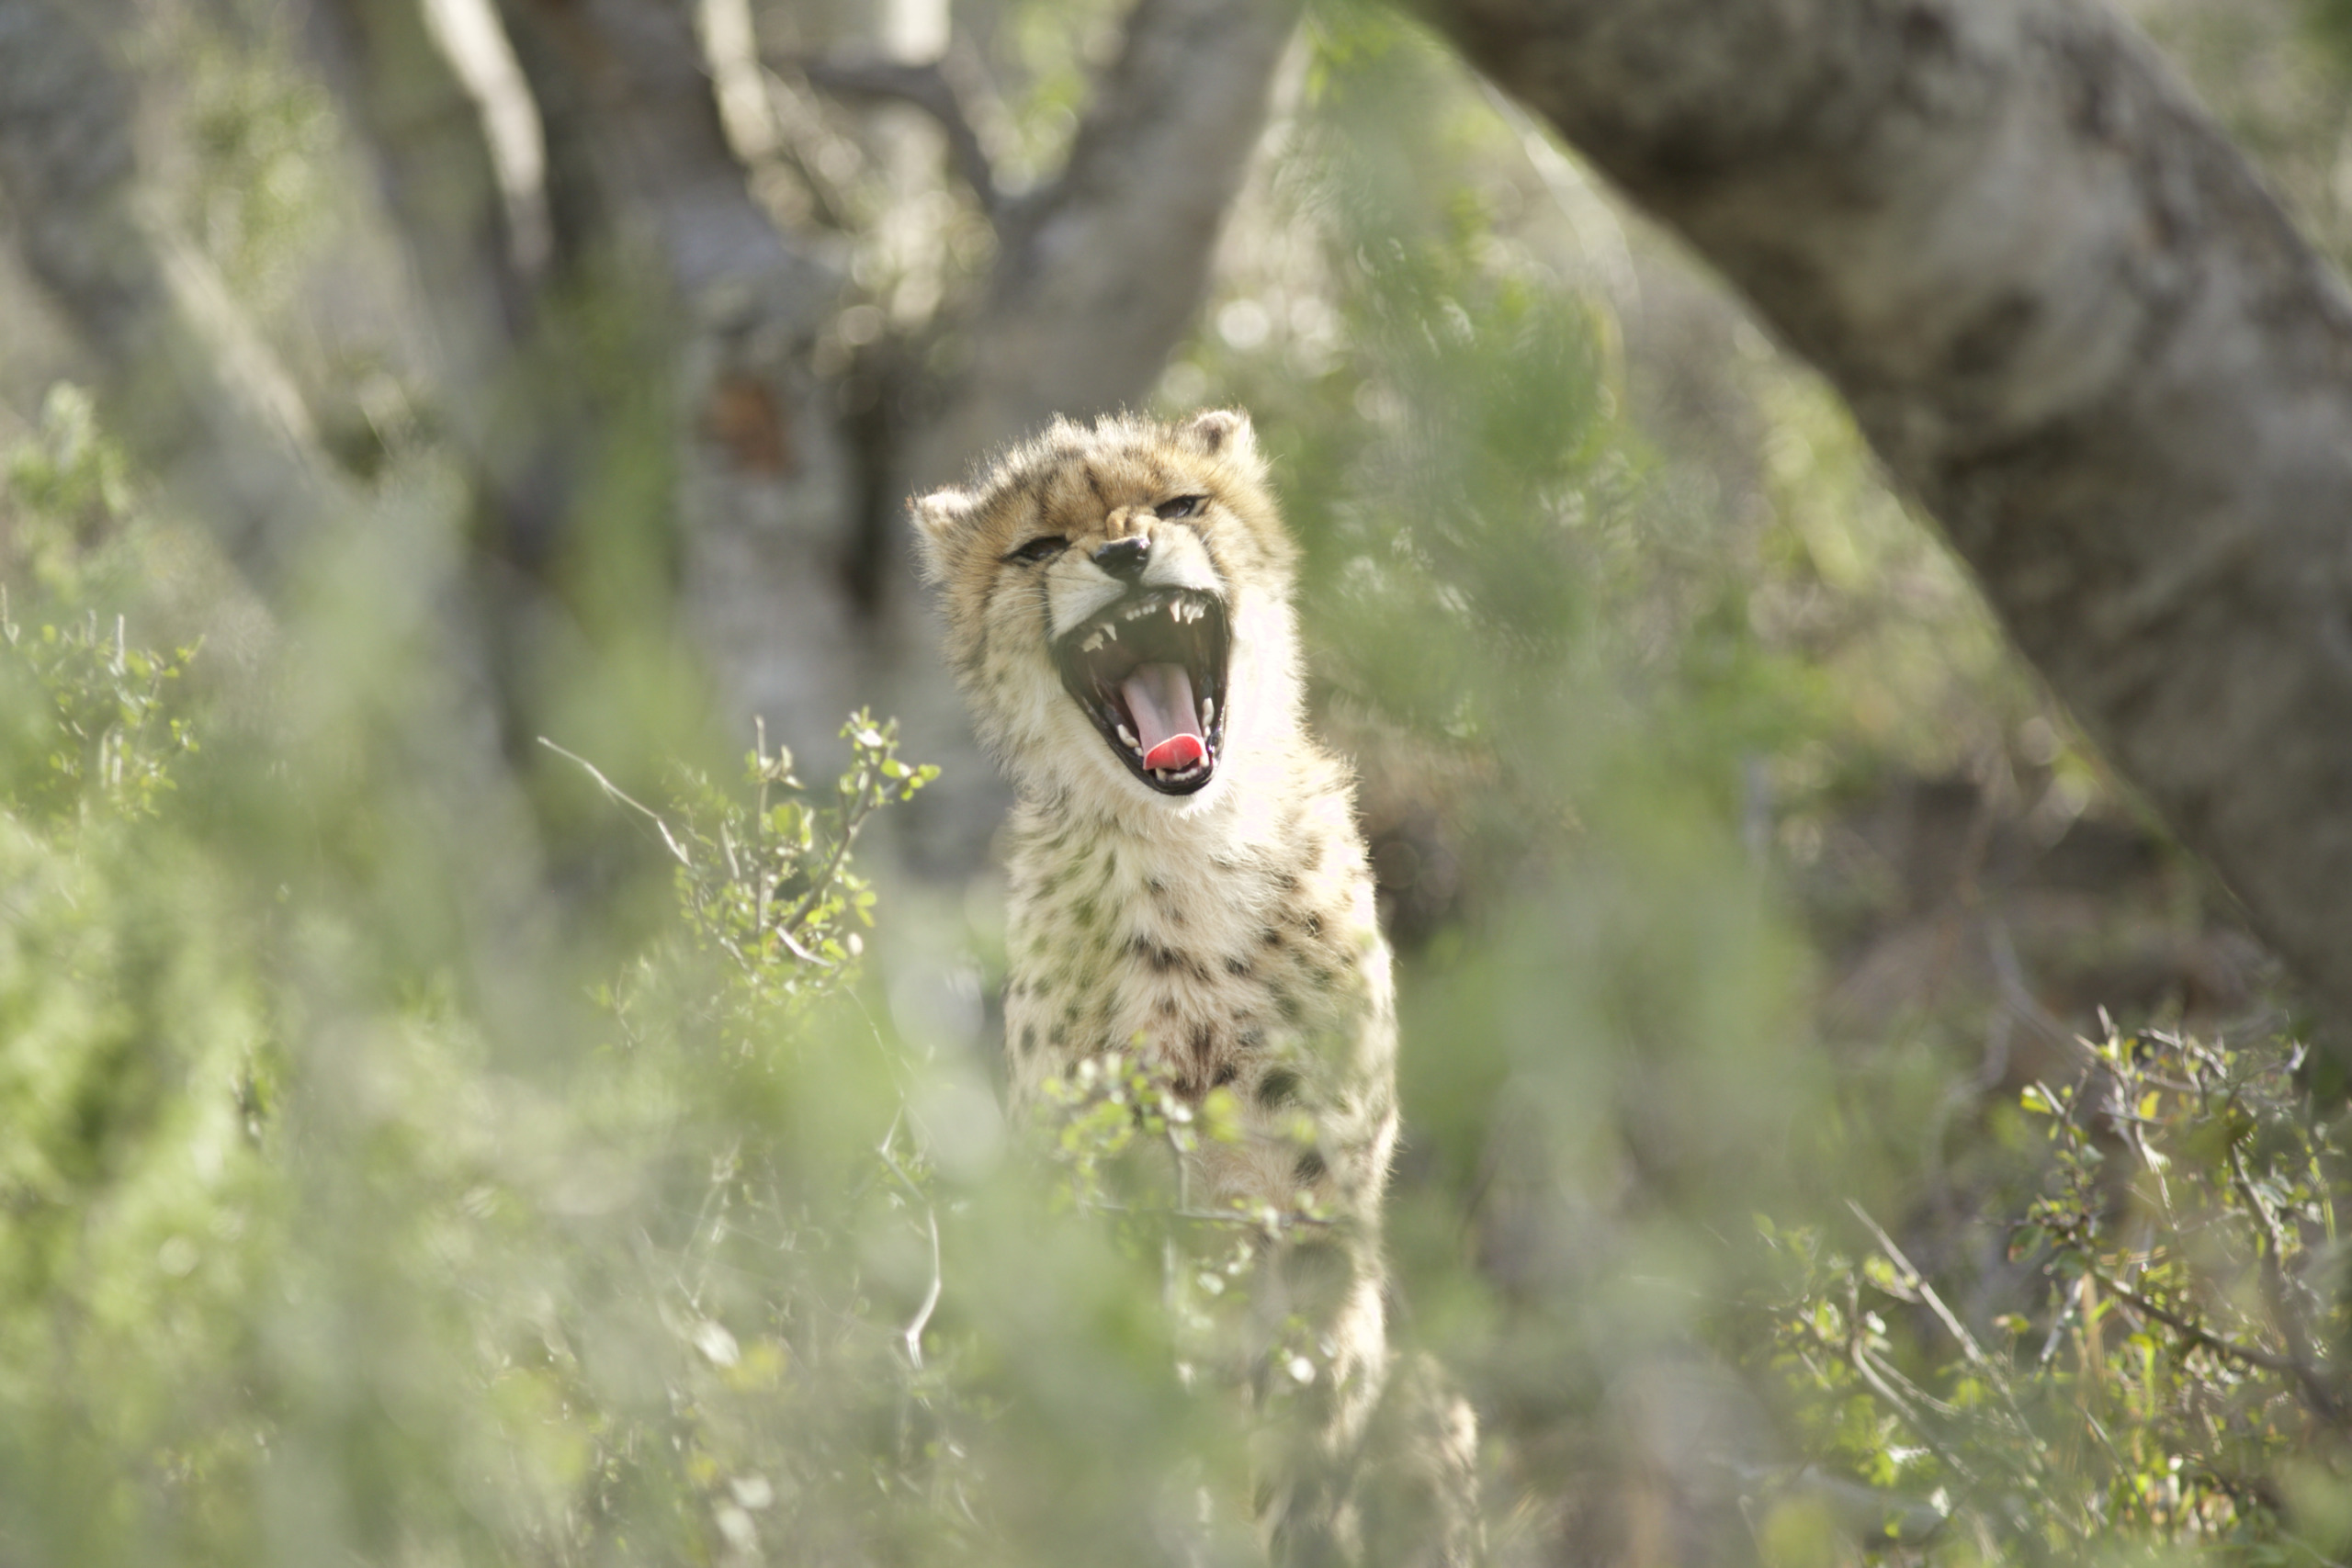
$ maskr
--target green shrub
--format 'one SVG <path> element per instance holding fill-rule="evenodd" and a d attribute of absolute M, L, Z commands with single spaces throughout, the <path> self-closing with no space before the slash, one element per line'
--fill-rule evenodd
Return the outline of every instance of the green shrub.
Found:
<path fill-rule="evenodd" d="M 2022 1105 L 2048 1139 L 2044 1188 L 2008 1231 L 2007 1260 L 2043 1285 L 1987 1321 L 1967 1322 L 1861 1205 L 1850 1204 L 1859 1247 L 1835 1247 L 1823 1228 L 1761 1225 L 1782 1271 L 1778 1293 L 1764 1302 L 1776 1373 L 1810 1459 L 1877 1492 L 1876 1551 L 1899 1561 L 2067 1560 L 2153 1547 L 2194 1548 L 2245 1563 L 2333 1560 L 2352 1539 L 2352 1384 L 2341 1359 L 2352 1330 L 2335 1195 L 2346 1188 L 2342 1106 L 2317 1100 L 2301 1078 L 2304 1049 L 2284 1043 L 2234 1050 L 2174 1032 L 2109 1032 L 2080 1046 L 2074 1081 L 2027 1088 Z M 1783 1533 L 1802 1544 L 1827 1494 L 1796 1485 L 1783 1494 Z M 1848 1513 L 1873 1506 L 1857 1494 L 1840 1499 Z"/>

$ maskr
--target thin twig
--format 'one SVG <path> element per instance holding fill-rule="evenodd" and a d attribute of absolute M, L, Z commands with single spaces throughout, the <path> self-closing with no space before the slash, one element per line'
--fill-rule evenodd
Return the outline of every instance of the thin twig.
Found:
<path fill-rule="evenodd" d="M 1990 1357 L 1883 1227 L 1855 1201 L 1849 1197 L 1845 1201 L 1850 1212 L 1868 1230 L 1883 1252 L 1903 1276 L 1903 1282 L 1927 1304 L 1960 1345 L 1970 1362 L 1988 1371 L 1994 1367 Z"/>
<path fill-rule="evenodd" d="M 802 946 L 796 939 L 793 932 L 779 926 L 773 928 L 775 935 L 795 956 L 806 963 L 826 969 L 837 967 L 835 964 Z"/>
<path fill-rule="evenodd" d="M 2166 1325 L 2198 1345 L 2256 1368 L 2293 1378 L 2303 1384 L 2330 1423 L 2341 1425 L 2340 1404 L 2317 1369 L 2299 1364 L 2291 1359 L 2216 1335 L 2188 1316 L 2163 1306 L 2101 1270 L 2092 1268 L 2087 1272 L 2104 1288 L 2132 1308 Z"/>
<path fill-rule="evenodd" d="M 693 860 L 673 836 L 665 819 L 657 812 L 640 803 L 620 789 L 592 763 L 542 735 L 537 738 L 539 744 L 584 769 L 611 798 L 640 813 L 655 824 L 665 844 L 682 865 L 693 870 Z"/>
<path fill-rule="evenodd" d="M 914 1316 L 903 1332 L 903 1341 L 912 1367 L 919 1371 L 924 1368 L 920 1338 L 941 1298 L 944 1283 L 941 1258 L 941 1247 L 935 1208 L 926 1203 L 926 1214 L 931 1251 L 932 1275 L 927 1292 Z"/>
<path fill-rule="evenodd" d="M 2003 1004 L 2020 1021 L 2057 1049 L 2094 1066 L 2105 1066 L 2095 1049 L 2046 1010 L 2034 996 L 2005 923 L 1996 919 L 1987 923 L 1984 933 L 1987 954 Z"/>
<path fill-rule="evenodd" d="M 1973 1490 L 1980 1484 L 1974 1472 L 1942 1438 L 1907 1394 L 1915 1394 L 1929 1408 L 1939 1404 L 1889 1369 L 1881 1367 L 1871 1358 L 1862 1341 L 1858 1314 L 1849 1314 L 1849 1331 L 1847 1345 L 1842 1348 L 1845 1358 L 1865 1382 L 1884 1401 L 1929 1450 Z M 1905 1392 L 1898 1392 L 1896 1384 L 1901 1382 Z"/>
<path fill-rule="evenodd" d="M 1857 1219 L 1867 1228 L 1890 1262 L 1900 1271 L 1902 1281 L 1932 1312 L 1962 1349 L 1965 1358 L 1983 1373 L 1987 1382 L 1996 1390 L 2020 1436 L 2030 1435 L 2030 1423 L 2016 1394 L 2007 1369 L 1995 1361 L 1894 1240 L 1857 1201 L 1849 1198 L 1845 1201 Z M 2028 1453 L 2039 1451 L 2029 1445 Z"/>
<path fill-rule="evenodd" d="M 1860 1311 L 1849 1301 L 1847 1341 L 1841 1346 L 1808 1325 L 1803 1331 L 1826 1351 L 1840 1355 L 1907 1427 L 1954 1472 L 1964 1495 L 1982 1499 L 1994 1496 L 1994 1477 L 1973 1468 L 1945 1438 L 1926 1413 L 1931 1411 L 1944 1420 L 1958 1423 L 1965 1413 L 1931 1396 L 1892 1368 L 1872 1358 L 1862 1337 Z M 2003 1468 L 2008 1481 L 2038 1496 L 2079 1540 L 2089 1535 L 2085 1521 L 2064 1511 L 2044 1483 L 2037 1448 L 2030 1444 L 2017 1451 L 2014 1444 L 1994 1451 L 1996 1461 L 2016 1451 L 2016 1456 Z"/>
<path fill-rule="evenodd" d="M 944 1286 L 941 1247 L 934 1203 L 894 1156 L 890 1146 L 907 1112 L 903 1104 L 875 1151 L 878 1157 L 915 1201 L 923 1206 L 929 1233 L 933 1275 L 924 1298 L 901 1336 L 913 1370 L 924 1369 L 920 1337 L 940 1301 Z"/>
<path fill-rule="evenodd" d="M 711 1180 L 707 1184 L 689 1233 L 690 1246 L 701 1245 L 704 1224 L 710 1218 L 710 1208 L 714 1200 L 725 1201 L 729 1185 L 736 1170 L 741 1142 L 740 1137 L 731 1143 L 726 1155 L 713 1165 Z M 700 1312 L 700 1299 L 708 1278 L 708 1268 L 712 1255 L 706 1251 L 694 1289 L 687 1295 L 688 1303 Z M 676 1281 L 684 1288 L 684 1280 Z"/>

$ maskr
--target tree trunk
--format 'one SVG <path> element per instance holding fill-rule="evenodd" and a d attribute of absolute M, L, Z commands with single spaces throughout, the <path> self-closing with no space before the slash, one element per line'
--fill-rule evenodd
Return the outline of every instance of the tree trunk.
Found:
<path fill-rule="evenodd" d="M 107 57 L 90 20 L 54 0 L 0 0 L 0 177 L 28 269 L 62 307 L 97 365 L 113 424 L 163 481 L 187 498 L 216 525 L 225 553 L 265 592 L 283 585 L 321 509 L 336 504 L 344 493 L 320 458 L 309 411 L 292 382 L 230 303 L 225 291 L 190 248 L 158 230 L 139 202 L 132 91 Z"/>
<path fill-rule="evenodd" d="M 383 210 L 402 240 L 432 374 L 435 420 L 473 471 L 479 554 L 469 589 L 511 756 L 536 733 L 535 694 L 549 664 L 650 601 L 596 606 L 568 574 L 580 547 L 627 552 L 634 579 L 670 574 L 679 619 L 708 654 L 727 723 L 761 715 L 821 773 L 841 716 L 861 702 L 906 711 L 910 753 L 954 762 L 958 788 L 924 796 L 926 859 L 958 873 L 978 863 L 1001 804 L 934 654 L 904 534 L 903 498 L 1058 412 L 1081 417 L 1143 399 L 1201 303 L 1216 239 L 1262 125 L 1273 72 L 1297 12 L 1292 0 L 1136 0 L 1060 175 L 1018 198 L 1001 192 L 940 62 L 777 62 L 779 69 L 851 95 L 903 98 L 947 123 L 950 157 L 930 177 L 970 184 L 997 231 L 996 262 L 978 287 L 865 350 L 845 372 L 815 352 L 848 287 L 821 254 L 841 250 L 842 212 L 819 210 L 806 233 L 779 228 L 752 192 L 728 129 L 763 103 L 788 119 L 747 38 L 704 40 L 673 0 L 446 0 L 437 28 L 424 0 L 312 0 L 311 42 L 377 175 Z M 107 61 L 103 29 L 57 0 L 0 0 L 0 171 L 28 259 L 101 367 L 124 434 L 212 524 L 266 594 L 333 472 L 321 459 L 292 384 L 240 342 L 173 241 L 141 219 L 130 127 L 136 85 Z M 531 243 L 519 234 L 485 130 L 480 62 L 454 60 L 446 11 L 489 6 L 546 142 Z M 361 498 L 345 484 L 333 505 L 348 513 Z"/>
<path fill-rule="evenodd" d="M 2075 0 L 1421 0 L 1424 10 L 1485 73 L 1546 118 L 1638 201 L 1679 231 L 1843 392 L 1884 463 L 1940 523 L 2020 649 L 2187 844 L 2207 858 L 2340 1024 L 2352 1021 L 2352 319 L 2342 287 L 2143 39 L 2102 6 Z"/>

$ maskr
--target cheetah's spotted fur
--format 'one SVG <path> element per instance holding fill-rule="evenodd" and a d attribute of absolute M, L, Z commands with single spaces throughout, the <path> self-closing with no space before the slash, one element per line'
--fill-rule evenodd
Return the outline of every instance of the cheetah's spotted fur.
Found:
<path fill-rule="evenodd" d="M 1328 1460 L 1355 1440 L 1387 1371 L 1378 1214 L 1397 1124 L 1392 981 L 1348 771 L 1307 735 L 1292 598 L 1295 551 L 1278 517 L 1247 416 L 1218 410 L 1170 426 L 1125 416 L 1054 426 L 1001 457 L 975 483 L 922 496 L 913 506 L 929 571 L 944 600 L 946 650 L 985 740 L 1017 786 L 1011 836 L 1007 1054 L 1016 1110 L 1034 1105 L 1043 1083 L 1091 1055 L 1132 1045 L 1189 1097 L 1230 1086 L 1243 1112 L 1244 1137 L 1204 1146 L 1187 1174 L 1193 1198 L 1290 1206 L 1306 1190 L 1336 1223 L 1282 1247 L 1272 1282 L 1308 1318 L 1328 1359 L 1317 1445 Z M 1114 704 L 1098 725 L 1056 658 L 1154 606 L 1229 628 L 1220 711 L 1204 729 L 1213 771 L 1191 794 L 1161 793 L 1106 721 L 1133 716 Z M 1325 1495 L 1277 1505 L 1307 1516 L 1337 1506 Z M 1317 1132 L 1310 1149 L 1288 1134 L 1304 1110 Z"/>

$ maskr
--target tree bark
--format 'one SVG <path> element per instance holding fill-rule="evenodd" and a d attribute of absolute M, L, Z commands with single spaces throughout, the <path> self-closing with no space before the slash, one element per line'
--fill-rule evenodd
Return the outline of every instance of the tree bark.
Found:
<path fill-rule="evenodd" d="M 131 91 L 82 17 L 52 0 L 0 0 L 0 189 L 9 200 L 27 265 L 92 352 L 111 424 L 164 483 L 183 493 L 243 571 L 266 591 L 282 584 L 322 512 L 349 500 L 320 457 L 308 404 L 199 257 L 153 225 L 139 199 Z"/>
<path fill-rule="evenodd" d="M 1099 82 L 1060 179 L 1035 197 L 1010 208 L 1000 223 L 1001 249 L 986 301 L 968 325 L 970 371 L 906 468 L 910 491 L 955 480 L 974 458 L 1040 427 L 1057 413 L 1084 420 L 1144 398 L 1201 304 L 1216 241 L 1265 123 L 1273 74 L 1298 13 L 1293 0 L 1136 0 L 1119 56 Z"/>
<path fill-rule="evenodd" d="M 823 754 L 842 714 L 861 702 L 903 710 L 911 749 L 955 762 L 962 790 L 927 795 L 922 856 L 933 868 L 966 872 L 979 857 L 1001 804 L 932 650 L 899 512 L 904 496 L 1060 412 L 1080 417 L 1143 399 L 1200 305 L 1217 234 L 1258 138 L 1296 0 L 1136 0 L 1059 177 L 1027 197 L 1001 193 L 967 126 L 956 162 L 998 229 L 998 254 L 982 287 L 842 378 L 819 370 L 811 349 L 841 304 L 841 284 L 810 236 L 777 231 L 729 145 L 691 13 L 665 0 L 492 0 L 545 130 L 546 256 L 521 264 L 477 107 L 414 0 L 314 0 L 311 39 L 374 169 L 435 345 L 436 421 L 476 470 L 480 598 L 510 754 L 530 740 L 536 675 L 594 615 L 565 583 L 582 518 L 620 541 L 653 579 L 674 568 L 681 617 L 711 659 L 721 713 Z M 185 286 L 175 246 L 142 220 L 130 136 L 133 94 L 62 0 L 0 0 L 0 168 L 29 262 L 65 307 L 117 393 L 118 423 L 166 479 L 218 491 L 202 504 L 267 593 L 284 541 L 316 506 L 311 443 L 268 438 L 266 413 L 299 434 L 307 416 L 283 377 L 187 325 L 191 305 L 220 292 Z M 904 62 L 917 89 L 945 71 Z M 949 93 L 930 112 L 960 114 Z"/>
<path fill-rule="evenodd" d="M 2341 285 L 2143 39 L 2106 8 L 2070 0 L 1421 0 L 1422 9 L 1496 82 L 1545 117 L 1634 198 L 1679 231 L 1842 391 L 1886 467 L 1940 523 L 2019 648 L 2186 843 L 2209 861 L 2340 1026 L 2352 1019 L 2352 313 Z"/>
<path fill-rule="evenodd" d="M 492 419 L 487 405 L 517 350 L 530 313 L 530 285 L 511 261 L 514 250 L 478 108 L 430 34 L 423 11 L 413 0 L 318 0 L 308 10 L 312 45 L 372 157 L 384 209 L 402 236 L 420 297 L 433 303 L 426 319 L 434 365 L 464 440 L 477 449 Z"/>
<path fill-rule="evenodd" d="M 810 375 L 809 344 L 837 305 L 836 280 L 806 259 L 801 236 L 777 233 L 752 202 L 723 133 L 707 68 L 680 11 L 648 0 L 498 0 L 548 127 L 559 252 L 582 246 L 580 212 L 652 219 L 677 306 L 682 438 L 678 513 L 684 615 L 711 659 L 729 716 L 765 715 L 772 733 L 815 750 L 820 772 L 842 715 L 865 701 L 901 713 L 911 750 L 953 763 L 965 789 L 925 796 L 919 852 L 933 869 L 969 870 L 1002 808 L 929 642 L 900 516 L 903 496 L 1060 412 L 1084 415 L 1143 397 L 1199 307 L 1216 235 L 1262 126 L 1273 70 L 1296 14 L 1289 0 L 1136 0 L 1121 52 L 1102 74 L 1061 176 L 1030 199 L 1001 204 L 972 137 L 951 143 L 1000 231 L 1000 254 L 982 298 L 930 331 L 966 338 L 970 372 L 938 378 L 908 353 L 880 356 L 905 385 L 853 389 Z"/>

